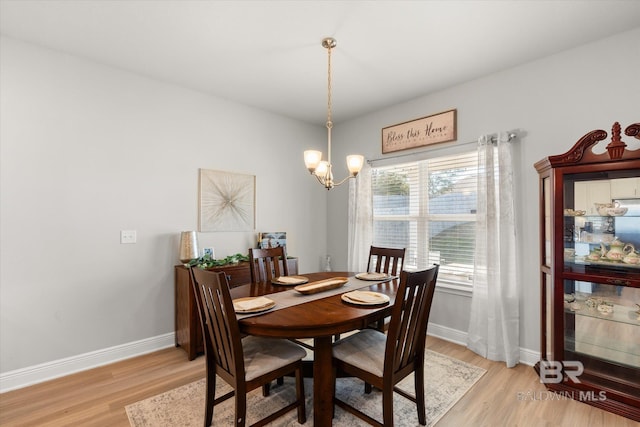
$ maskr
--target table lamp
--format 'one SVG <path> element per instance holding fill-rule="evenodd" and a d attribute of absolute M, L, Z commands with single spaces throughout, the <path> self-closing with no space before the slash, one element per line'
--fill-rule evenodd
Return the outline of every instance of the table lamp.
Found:
<path fill-rule="evenodd" d="M 181 232 L 179 257 L 181 262 L 186 263 L 190 261 L 199 257 L 198 244 L 197 239 L 197 235 L 195 231 L 185 231 Z"/>

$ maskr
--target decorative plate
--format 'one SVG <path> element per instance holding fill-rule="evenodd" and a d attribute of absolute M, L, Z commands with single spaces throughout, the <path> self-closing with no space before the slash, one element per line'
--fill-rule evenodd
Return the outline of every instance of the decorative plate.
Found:
<path fill-rule="evenodd" d="M 244 314 L 249 313 L 256 313 L 268 310 L 272 308 L 276 305 L 274 301 L 268 298 L 264 297 L 244 297 L 233 300 L 235 312 Z"/>
<path fill-rule="evenodd" d="M 379 281 L 388 279 L 392 277 L 392 276 L 386 273 L 370 272 L 365 272 L 363 273 L 359 273 L 355 276 L 357 279 L 371 281 Z"/>
<path fill-rule="evenodd" d="M 280 276 L 271 280 L 272 284 L 287 286 L 299 285 L 304 284 L 308 282 L 308 278 L 303 276 L 297 276 L 293 275 L 291 276 Z"/>
<path fill-rule="evenodd" d="M 389 296 L 377 292 L 367 291 L 359 291 L 358 290 L 342 294 L 341 299 L 348 303 L 359 305 L 379 305 L 388 303 L 390 300 Z"/>

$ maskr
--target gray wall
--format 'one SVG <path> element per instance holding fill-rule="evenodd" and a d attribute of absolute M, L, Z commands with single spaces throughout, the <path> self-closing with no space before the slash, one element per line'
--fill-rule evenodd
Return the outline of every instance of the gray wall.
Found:
<path fill-rule="evenodd" d="M 520 264 L 521 320 L 521 347 L 539 352 L 538 193 L 537 174 L 532 164 L 544 157 L 565 152 L 584 134 L 595 129 L 603 129 L 610 133 L 613 122 L 618 121 L 624 126 L 640 121 L 640 28 L 540 60 L 425 96 L 418 97 L 413 101 L 391 107 L 346 123 L 336 122 L 334 129 L 334 158 L 339 159 L 348 153 L 361 153 L 368 159 L 381 158 L 381 128 L 454 108 L 458 110 L 458 143 L 474 142 L 481 134 L 519 129 L 522 135 L 518 144 L 515 169 L 517 182 L 517 235 Z M 345 268 L 347 253 L 347 219 L 348 193 L 346 188 L 337 188 L 328 197 L 328 252 L 336 260 L 335 268 Z M 435 297 L 431 323 L 467 332 L 470 297 L 440 292 Z"/>
<path fill-rule="evenodd" d="M 1 209 L 0 302 L 0 369 L 5 372 L 170 333 L 174 330 L 174 297 L 173 266 L 178 263 L 179 231 L 197 229 L 198 179 L 199 168 L 220 170 L 257 175 L 257 231 L 287 231 L 289 253 L 300 258 L 300 271 L 318 270 L 326 247 L 326 191 L 310 178 L 301 154 L 306 147 L 322 148 L 326 141 L 323 119 L 316 127 L 88 61 L 2 37 L 0 109 Z M 218 258 L 246 250 L 257 241 L 256 233 L 199 233 L 200 246 L 214 246 Z M 137 230 L 137 244 L 119 244 L 120 230 Z"/>

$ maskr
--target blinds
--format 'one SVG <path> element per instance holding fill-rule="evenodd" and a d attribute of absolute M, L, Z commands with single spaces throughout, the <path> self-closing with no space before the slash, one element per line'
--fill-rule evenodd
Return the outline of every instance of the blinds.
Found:
<path fill-rule="evenodd" d="M 470 152 L 391 166 L 372 168 L 373 220 L 373 244 L 377 246 L 406 248 L 405 268 L 425 268 L 434 263 L 440 264 L 439 279 L 470 286 L 473 274 L 477 193 L 477 152 Z"/>

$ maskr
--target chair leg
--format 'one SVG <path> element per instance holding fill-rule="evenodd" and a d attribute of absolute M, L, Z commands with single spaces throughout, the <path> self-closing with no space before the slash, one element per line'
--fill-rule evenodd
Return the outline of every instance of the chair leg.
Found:
<path fill-rule="evenodd" d="M 209 371 L 207 372 L 206 385 L 205 410 L 204 427 L 208 427 L 212 425 L 214 404 L 215 399 L 216 379 L 215 370 L 213 375 L 209 375 Z"/>
<path fill-rule="evenodd" d="M 246 389 L 240 392 L 236 389 L 235 400 L 236 410 L 235 415 L 236 419 L 235 420 L 235 427 L 245 427 L 246 421 Z"/>
<path fill-rule="evenodd" d="M 391 387 L 391 390 L 383 391 L 383 425 L 386 427 L 393 427 L 394 423 L 393 418 L 393 387 Z"/>
<path fill-rule="evenodd" d="M 304 379 L 302 373 L 302 367 L 300 366 L 295 370 L 296 382 L 296 390 L 298 405 L 299 405 L 297 409 L 298 421 L 300 424 L 304 424 L 306 421 L 306 402 L 304 390 Z"/>
<path fill-rule="evenodd" d="M 267 383 L 262 386 L 262 391 L 263 397 L 266 397 L 270 395 L 270 388 L 271 384 L 269 383 Z M 278 377 L 276 381 L 277 385 L 283 385 L 284 383 L 284 377 Z"/>
<path fill-rule="evenodd" d="M 419 421 L 420 425 L 426 425 L 426 409 L 425 404 L 424 381 L 424 361 L 416 369 L 414 373 L 415 387 L 415 395 Z"/>

